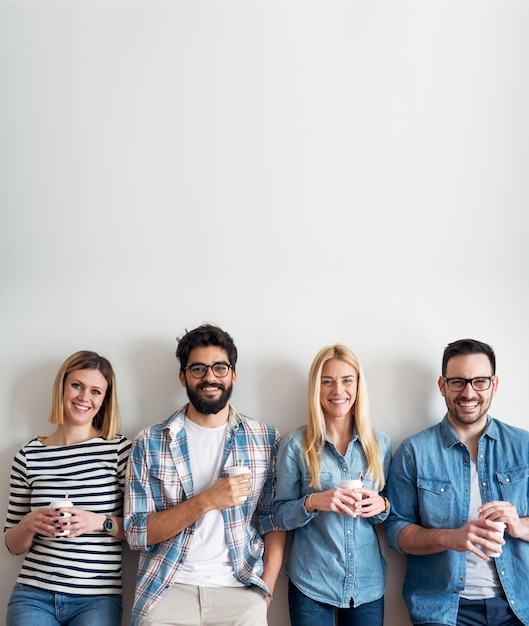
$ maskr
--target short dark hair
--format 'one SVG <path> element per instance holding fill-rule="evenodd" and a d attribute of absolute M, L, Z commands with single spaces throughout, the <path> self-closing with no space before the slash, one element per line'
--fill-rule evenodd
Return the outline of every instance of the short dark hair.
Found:
<path fill-rule="evenodd" d="M 446 377 L 447 366 L 448 362 L 451 358 L 459 355 L 474 354 L 485 354 L 489 359 L 491 366 L 493 375 L 495 374 L 496 366 L 496 359 L 494 351 L 490 345 L 480 341 L 472 339 L 461 339 L 448 344 L 444 351 L 442 361 L 442 375 Z"/>
<path fill-rule="evenodd" d="M 184 371 L 188 363 L 189 355 L 192 349 L 198 347 L 217 346 L 227 351 L 229 363 L 235 372 L 237 357 L 237 349 L 231 336 L 219 327 L 209 324 L 203 324 L 194 330 L 188 331 L 180 338 L 177 337 L 178 345 L 176 351 L 176 356 L 180 362 L 180 370 Z"/>

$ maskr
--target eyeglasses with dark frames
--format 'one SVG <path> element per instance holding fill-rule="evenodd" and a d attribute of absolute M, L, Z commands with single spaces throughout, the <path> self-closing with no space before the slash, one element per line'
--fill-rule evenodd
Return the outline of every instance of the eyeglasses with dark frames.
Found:
<path fill-rule="evenodd" d="M 216 378 L 222 378 L 226 377 L 229 371 L 233 367 L 229 364 L 224 362 L 217 362 L 210 365 L 206 365 L 202 363 L 194 363 L 184 369 L 184 371 L 188 370 L 195 379 L 200 379 L 205 377 L 208 369 L 211 369 Z"/>
<path fill-rule="evenodd" d="M 455 392 L 460 392 L 464 390 L 469 383 L 475 391 L 485 391 L 489 389 L 496 375 L 491 376 L 483 377 L 477 377 L 469 379 L 457 377 L 450 377 L 452 378 L 443 377 L 444 380 L 449 390 Z"/>

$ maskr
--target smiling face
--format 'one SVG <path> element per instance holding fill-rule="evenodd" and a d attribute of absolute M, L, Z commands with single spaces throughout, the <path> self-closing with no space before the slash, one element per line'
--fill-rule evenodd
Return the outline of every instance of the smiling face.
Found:
<path fill-rule="evenodd" d="M 486 421 L 486 417 L 497 388 L 498 382 L 497 376 L 493 380 L 490 388 L 485 391 L 477 391 L 468 383 L 462 391 L 454 392 L 449 390 L 444 380 L 441 376 L 438 382 L 441 393 L 444 396 L 448 411 L 448 417 L 454 428 L 484 426 Z M 446 378 L 459 378 L 470 379 L 480 377 L 488 377 L 492 375 L 492 367 L 487 355 L 480 353 L 478 354 L 466 354 L 454 356 L 448 361 L 446 371 Z"/>
<path fill-rule="evenodd" d="M 91 424 L 93 419 L 98 412 L 104 400 L 108 385 L 106 379 L 98 369 L 84 369 L 75 371 L 68 373 L 64 381 L 63 392 L 64 418 L 64 423 L 71 425 L 82 425 Z"/>
<path fill-rule="evenodd" d="M 357 393 L 358 375 L 353 366 L 346 362 L 338 359 L 333 358 L 325 362 L 322 369 L 320 388 L 320 402 L 323 413 L 326 420 L 332 418 L 343 418 L 352 416 L 354 403 L 355 403 Z"/>
<path fill-rule="evenodd" d="M 203 378 L 194 378 L 188 369 L 180 373 L 180 381 L 186 389 L 190 403 L 200 415 L 216 415 L 227 406 L 237 374 L 230 368 L 227 375 L 222 378 L 216 377 L 211 367 L 209 367 Z M 209 366 L 215 363 L 230 363 L 226 350 L 217 346 L 195 347 L 190 352 L 186 368 L 198 363 Z"/>

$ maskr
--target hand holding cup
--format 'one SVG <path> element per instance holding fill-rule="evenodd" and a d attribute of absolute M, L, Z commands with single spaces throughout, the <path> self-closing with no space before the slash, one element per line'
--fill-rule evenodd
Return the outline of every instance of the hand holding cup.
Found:
<path fill-rule="evenodd" d="M 229 477 L 232 477 L 245 474 L 249 474 L 250 472 L 249 468 L 244 466 L 237 465 L 235 466 L 226 467 L 225 470 Z M 239 499 L 242 501 L 246 501 L 248 496 L 241 496 Z M 245 480 L 240 483 L 251 483 L 251 480 Z M 249 485 L 247 491 L 249 491 L 251 487 Z"/>

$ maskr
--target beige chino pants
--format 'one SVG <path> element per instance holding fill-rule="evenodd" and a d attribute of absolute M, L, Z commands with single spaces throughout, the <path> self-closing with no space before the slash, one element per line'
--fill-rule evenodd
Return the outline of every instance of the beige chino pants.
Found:
<path fill-rule="evenodd" d="M 201 587 L 176 583 L 170 588 L 143 621 L 144 626 L 267 626 L 267 605 L 264 592 L 257 587 Z"/>

